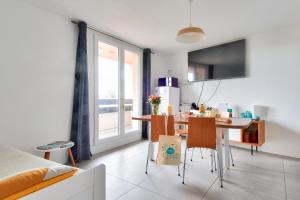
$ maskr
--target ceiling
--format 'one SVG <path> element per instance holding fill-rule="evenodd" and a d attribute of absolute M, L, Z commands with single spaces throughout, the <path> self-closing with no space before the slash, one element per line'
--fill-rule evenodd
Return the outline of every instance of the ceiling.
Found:
<path fill-rule="evenodd" d="M 193 25 L 202 27 L 206 33 L 205 40 L 196 44 L 181 44 L 175 41 L 176 32 L 183 27 L 188 25 L 188 0 L 24 0 L 34 5 L 73 19 L 80 19 L 85 21 L 92 27 L 111 34 L 144 48 L 150 48 L 156 51 L 164 53 L 173 53 L 178 51 L 195 49 L 219 43 L 242 38 L 252 34 L 292 24 L 299 23 L 300 15 L 300 0 L 194 0 L 192 7 L 192 19 Z"/>

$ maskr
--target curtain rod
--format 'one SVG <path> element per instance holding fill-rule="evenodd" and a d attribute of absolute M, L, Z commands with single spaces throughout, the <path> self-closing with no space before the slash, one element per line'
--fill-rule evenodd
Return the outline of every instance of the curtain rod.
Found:
<path fill-rule="evenodd" d="M 145 49 L 139 46 L 126 41 L 121 39 L 121 38 L 115 36 L 104 32 L 100 31 L 89 26 L 87 26 L 87 28 L 94 31 L 105 35 L 113 38 L 118 40 L 129 44 L 133 46 L 137 47 L 141 49 Z M 78 24 L 78 22 L 74 20 L 71 20 L 71 23 L 76 24 Z M 151 49 L 151 53 L 154 54 L 154 53 Z"/>

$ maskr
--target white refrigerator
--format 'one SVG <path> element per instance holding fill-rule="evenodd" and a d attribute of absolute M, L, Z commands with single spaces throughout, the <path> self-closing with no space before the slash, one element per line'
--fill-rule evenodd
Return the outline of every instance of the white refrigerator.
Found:
<path fill-rule="evenodd" d="M 156 90 L 156 95 L 162 96 L 161 97 L 161 103 L 159 107 L 159 113 L 162 114 L 164 113 L 167 114 L 167 109 L 169 104 L 172 105 L 172 109 L 173 115 L 175 115 L 179 112 L 180 102 L 180 93 L 179 88 L 166 86 L 162 86 L 164 87 L 157 87 Z"/>

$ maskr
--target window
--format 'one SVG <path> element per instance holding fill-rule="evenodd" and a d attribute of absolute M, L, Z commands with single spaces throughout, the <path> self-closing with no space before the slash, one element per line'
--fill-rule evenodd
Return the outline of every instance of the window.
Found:
<path fill-rule="evenodd" d="M 126 43 L 117 40 L 97 33 L 94 44 L 95 44 L 95 96 L 95 139 L 96 143 L 114 140 L 124 139 L 124 137 L 129 137 L 133 134 L 140 134 L 141 130 L 140 122 L 130 119 L 135 115 L 139 115 L 141 112 L 141 68 L 142 50 Z"/>

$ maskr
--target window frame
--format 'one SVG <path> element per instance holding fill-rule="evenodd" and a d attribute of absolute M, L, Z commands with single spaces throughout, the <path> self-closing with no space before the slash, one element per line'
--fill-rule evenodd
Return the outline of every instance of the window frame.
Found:
<path fill-rule="evenodd" d="M 124 73 L 125 65 L 124 61 L 125 57 L 125 50 L 138 54 L 139 59 L 138 74 L 138 81 L 139 85 L 138 94 L 138 115 L 142 115 L 142 67 L 143 53 L 142 49 L 130 44 L 104 34 L 93 31 L 93 38 L 92 42 L 93 50 L 93 96 L 93 109 L 91 113 L 93 113 L 93 120 L 92 124 L 93 128 L 93 143 L 95 147 L 101 146 L 100 151 L 106 150 L 132 142 L 141 139 L 141 133 L 142 129 L 141 122 L 138 122 L 138 129 L 134 131 L 126 132 L 125 134 L 125 105 L 124 107 L 125 99 L 125 90 L 124 86 L 125 80 Z M 98 138 L 98 127 L 99 127 L 98 123 L 99 121 L 97 112 L 98 106 L 97 100 L 98 96 L 98 41 L 100 41 L 118 48 L 118 76 L 119 80 L 118 87 L 118 117 L 119 121 L 118 128 L 118 135 L 112 137 L 101 139 Z"/>

